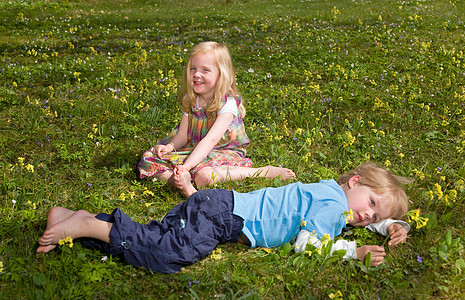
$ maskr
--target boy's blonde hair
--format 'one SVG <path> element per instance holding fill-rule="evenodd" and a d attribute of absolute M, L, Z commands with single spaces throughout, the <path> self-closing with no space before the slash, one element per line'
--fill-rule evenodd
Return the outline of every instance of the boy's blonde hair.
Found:
<path fill-rule="evenodd" d="M 337 181 L 340 186 L 347 184 L 352 177 L 356 175 L 360 176 L 359 184 L 367 186 L 376 194 L 386 196 L 386 200 L 391 203 L 391 213 L 390 218 L 397 219 L 405 219 L 408 208 L 408 198 L 401 185 L 406 183 L 410 183 L 414 180 L 411 179 L 395 175 L 391 172 L 371 162 L 367 162 L 360 165 L 353 170 L 343 174 L 338 179 Z"/>
<path fill-rule="evenodd" d="M 216 119 L 216 113 L 220 108 L 223 99 L 229 90 L 234 97 L 239 95 L 236 84 L 235 73 L 230 54 L 228 48 L 224 45 L 212 41 L 200 43 L 193 48 L 190 54 L 182 75 L 181 90 L 178 99 L 183 111 L 187 113 L 190 113 L 192 107 L 194 107 L 197 96 L 194 91 L 190 83 L 190 70 L 193 56 L 201 54 L 213 54 L 219 72 L 219 76 L 217 81 L 213 99 L 207 106 L 205 110 L 208 115 Z M 245 117 L 245 108 L 241 102 L 240 108 L 239 106 L 242 117 Z"/>

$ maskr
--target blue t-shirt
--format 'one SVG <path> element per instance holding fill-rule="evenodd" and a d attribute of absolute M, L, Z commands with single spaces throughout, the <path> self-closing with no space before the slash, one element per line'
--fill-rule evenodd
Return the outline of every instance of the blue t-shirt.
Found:
<path fill-rule="evenodd" d="M 302 227 L 317 234 L 318 239 L 325 234 L 329 234 L 333 238 L 341 233 L 342 229 L 346 227 L 344 214 L 348 209 L 347 199 L 343 190 L 335 180 L 322 180 L 318 183 L 304 184 L 299 182 L 276 188 L 266 188 L 246 193 L 239 193 L 233 190 L 234 200 L 233 214 L 242 217 L 244 221 L 243 233 L 248 237 L 252 247 L 277 247 L 292 240 L 299 232 Z"/>

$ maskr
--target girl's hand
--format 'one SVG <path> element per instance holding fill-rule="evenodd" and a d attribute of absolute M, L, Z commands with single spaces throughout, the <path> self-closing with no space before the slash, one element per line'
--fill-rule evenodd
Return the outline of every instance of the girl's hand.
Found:
<path fill-rule="evenodd" d="M 174 171 L 174 174 L 179 176 L 180 175 L 185 172 L 189 172 L 190 169 L 184 165 L 176 165 L 173 171 Z"/>
<path fill-rule="evenodd" d="M 370 251 L 371 255 L 371 266 L 377 266 L 384 262 L 384 258 L 386 255 L 384 247 L 380 246 L 372 245 L 365 245 L 367 246 L 358 247 L 356 250 L 357 257 L 363 264 L 365 261 L 365 257 Z"/>
<path fill-rule="evenodd" d="M 407 238 L 407 231 L 401 224 L 397 223 L 392 223 L 388 228 L 389 238 L 390 236 L 390 241 L 388 242 L 388 246 L 394 246 L 400 243 L 405 243 Z"/>
<path fill-rule="evenodd" d="M 150 151 L 155 154 L 156 154 L 158 158 L 162 158 L 163 155 L 172 151 L 173 149 L 172 145 L 170 144 L 166 145 L 157 145 L 151 148 Z"/>

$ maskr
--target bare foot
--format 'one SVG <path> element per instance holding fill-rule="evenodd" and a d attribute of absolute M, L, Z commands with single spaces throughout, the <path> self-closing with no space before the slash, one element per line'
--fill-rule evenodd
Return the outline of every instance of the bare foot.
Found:
<path fill-rule="evenodd" d="M 80 210 L 76 212 L 70 211 L 73 212 L 70 216 L 69 215 L 69 210 L 65 209 L 66 210 L 56 210 L 57 217 L 55 215 L 51 218 L 57 220 L 61 218 L 63 220 L 54 224 L 49 228 L 45 231 L 43 235 L 38 241 L 41 246 L 37 249 L 37 253 L 47 253 L 55 248 L 59 241 L 69 236 L 74 239 L 83 236 L 83 228 L 85 224 L 85 219 L 91 217 L 89 218 L 94 218 L 94 215 L 84 210 Z M 67 214 L 69 217 L 65 218 Z"/>
<path fill-rule="evenodd" d="M 259 176 L 268 178 L 272 179 L 273 178 L 280 177 L 281 180 L 294 179 L 295 177 L 295 173 L 290 169 L 279 167 L 269 166 L 265 166 L 267 167 L 261 167 L 257 169 L 261 170 L 259 174 Z"/>
<path fill-rule="evenodd" d="M 75 211 L 61 207 L 52 207 L 49 212 L 47 218 L 47 224 L 46 231 L 52 227 L 54 225 L 67 219 L 72 216 L 75 212 Z M 38 246 L 37 253 L 46 253 L 54 249 L 56 246 L 54 243 L 53 245 L 42 246 Z"/>
<path fill-rule="evenodd" d="M 184 196 L 188 197 L 197 191 L 191 182 L 191 176 L 189 172 L 184 172 L 180 174 L 176 174 L 174 177 L 174 180 L 176 187 Z"/>

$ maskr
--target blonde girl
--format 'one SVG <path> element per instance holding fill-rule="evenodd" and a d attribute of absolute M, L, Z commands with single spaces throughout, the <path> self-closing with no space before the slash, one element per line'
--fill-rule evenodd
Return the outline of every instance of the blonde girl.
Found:
<path fill-rule="evenodd" d="M 236 86 L 234 70 L 230 54 L 226 46 L 213 42 L 203 42 L 194 47 L 190 54 L 182 76 L 181 91 L 178 97 L 182 112 L 181 121 L 172 132 L 155 146 L 144 153 L 138 165 L 141 178 L 152 176 L 166 181 L 172 186 L 180 190 L 183 194 L 188 195 L 192 193 L 191 178 L 199 186 L 203 187 L 216 182 L 222 182 L 230 180 L 238 180 L 253 176 L 287 179 L 295 177 L 294 171 L 284 168 L 268 166 L 259 168 L 252 168 L 253 162 L 246 157 L 246 147 L 250 144 L 243 121 L 245 110 Z M 176 181 L 173 174 L 179 174 Z"/>

